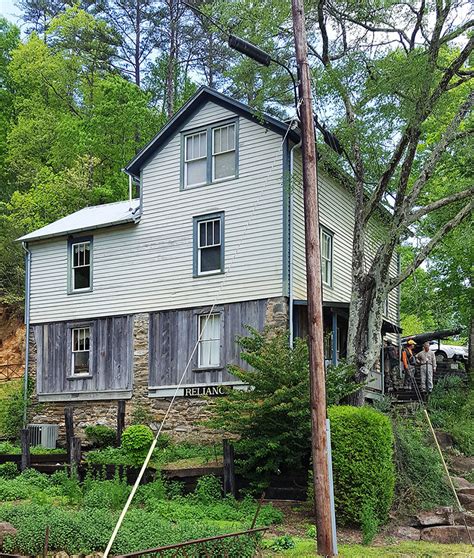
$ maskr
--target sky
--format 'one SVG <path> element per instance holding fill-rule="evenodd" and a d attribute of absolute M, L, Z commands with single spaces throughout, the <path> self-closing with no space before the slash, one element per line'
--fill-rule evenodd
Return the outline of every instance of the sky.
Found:
<path fill-rule="evenodd" d="M 20 10 L 15 6 L 16 0 L 0 0 L 0 15 L 13 22 L 19 24 L 19 18 Z"/>

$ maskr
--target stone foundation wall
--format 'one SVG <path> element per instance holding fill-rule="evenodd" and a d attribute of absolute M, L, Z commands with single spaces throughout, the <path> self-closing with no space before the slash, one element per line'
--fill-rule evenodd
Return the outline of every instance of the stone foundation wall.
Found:
<path fill-rule="evenodd" d="M 142 313 L 134 316 L 133 333 L 134 337 L 133 386 L 133 397 L 126 402 L 126 426 L 135 423 L 147 423 L 156 431 L 165 417 L 171 398 L 148 398 L 148 340 L 149 314 Z M 115 428 L 117 417 L 117 401 L 84 401 L 39 403 L 35 391 L 30 399 L 29 416 L 29 423 L 59 424 L 59 444 L 65 441 L 64 410 L 67 405 L 74 408 L 74 416 L 75 434 L 85 439 L 84 430 L 86 426 L 100 424 Z M 199 423 L 209 416 L 212 402 L 196 398 L 186 398 L 178 397 L 174 402 L 163 429 L 176 440 L 183 441 L 216 442 L 223 436 Z M 266 311 L 266 324 L 276 327 L 286 327 L 288 316 L 288 300 L 284 297 L 268 299 Z M 30 343 L 30 363 L 29 370 L 31 382 L 36 380 L 36 344 L 32 332 Z"/>

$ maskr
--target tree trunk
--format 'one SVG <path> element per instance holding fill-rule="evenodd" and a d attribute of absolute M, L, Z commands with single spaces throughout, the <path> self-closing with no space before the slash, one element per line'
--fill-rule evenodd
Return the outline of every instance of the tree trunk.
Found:
<path fill-rule="evenodd" d="M 382 281 L 377 281 L 366 275 L 361 281 L 353 285 L 348 327 L 347 353 L 349 361 L 356 366 L 355 380 L 361 384 L 361 389 L 348 397 L 347 403 L 356 406 L 361 406 L 364 402 L 363 385 L 367 382 L 369 374 L 373 371 L 380 356 L 382 341 L 381 331 L 383 316 L 383 307 L 386 296 L 386 289 Z"/>

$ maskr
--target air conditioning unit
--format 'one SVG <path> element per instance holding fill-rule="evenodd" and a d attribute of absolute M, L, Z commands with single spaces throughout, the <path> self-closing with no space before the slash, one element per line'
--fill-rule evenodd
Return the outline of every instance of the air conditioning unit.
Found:
<path fill-rule="evenodd" d="M 30 446 L 41 446 L 45 448 L 54 449 L 56 448 L 59 426 L 50 424 L 29 424 L 28 427 L 30 439 Z"/>

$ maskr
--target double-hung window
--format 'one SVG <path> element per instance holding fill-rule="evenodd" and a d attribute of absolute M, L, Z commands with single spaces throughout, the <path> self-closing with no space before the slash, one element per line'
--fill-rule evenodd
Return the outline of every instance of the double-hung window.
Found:
<path fill-rule="evenodd" d="M 199 217 L 194 218 L 194 275 L 198 276 L 224 272 L 224 248 L 223 244 L 224 238 L 224 215 L 222 213 L 212 215 Z"/>
<path fill-rule="evenodd" d="M 92 239 L 88 238 L 89 239 L 75 239 L 69 242 L 69 247 L 70 283 L 69 288 L 70 292 L 75 292 L 88 291 L 92 289 Z"/>
<path fill-rule="evenodd" d="M 184 135 L 183 142 L 183 188 L 199 186 L 233 178 L 237 176 L 237 121 L 229 123 L 207 127 L 206 129 Z"/>
<path fill-rule="evenodd" d="M 207 183 L 207 131 L 189 135 L 185 137 L 185 155 L 184 159 L 185 171 L 185 184 L 188 186 L 195 186 L 202 185 Z"/>
<path fill-rule="evenodd" d="M 331 287 L 333 278 L 333 235 L 328 231 L 323 228 L 320 228 L 321 261 L 321 267 L 322 281 L 324 285 Z"/>
<path fill-rule="evenodd" d="M 90 375 L 90 362 L 91 340 L 91 327 L 78 327 L 76 328 L 72 328 L 71 333 L 72 348 L 71 355 L 72 360 L 71 365 L 71 369 L 72 375 Z"/>
<path fill-rule="evenodd" d="M 213 136 L 212 147 L 212 180 L 215 181 L 224 179 L 234 177 L 236 173 L 236 151 L 235 146 L 236 128 L 235 123 L 220 127 L 213 128 L 212 132 Z"/>
<path fill-rule="evenodd" d="M 199 337 L 198 350 L 198 368 L 216 368 L 220 366 L 220 349 L 221 337 L 220 333 L 221 327 L 221 315 L 218 313 L 208 315 L 198 315 L 198 333 Z"/>

